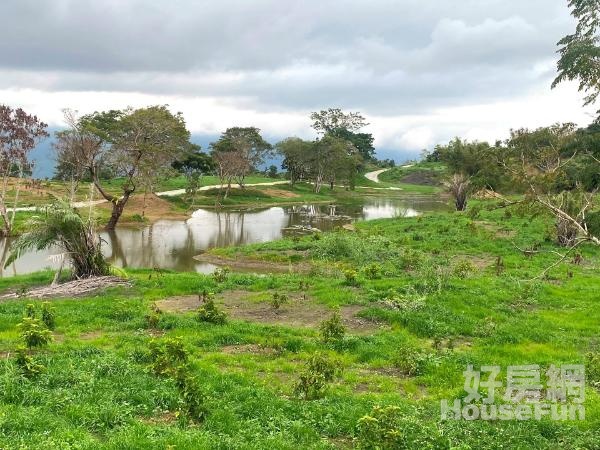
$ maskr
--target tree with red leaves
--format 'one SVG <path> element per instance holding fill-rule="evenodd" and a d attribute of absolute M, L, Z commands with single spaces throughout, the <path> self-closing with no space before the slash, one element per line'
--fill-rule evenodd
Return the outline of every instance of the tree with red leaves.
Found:
<path fill-rule="evenodd" d="M 0 236 L 8 236 L 11 231 L 14 214 L 9 217 L 7 205 L 10 178 L 19 176 L 31 166 L 27 156 L 35 147 L 40 140 L 49 136 L 46 130 L 47 125 L 39 120 L 36 116 L 28 114 L 21 108 L 14 109 L 6 105 L 0 105 L 0 178 L 1 182 L 0 193 Z"/>

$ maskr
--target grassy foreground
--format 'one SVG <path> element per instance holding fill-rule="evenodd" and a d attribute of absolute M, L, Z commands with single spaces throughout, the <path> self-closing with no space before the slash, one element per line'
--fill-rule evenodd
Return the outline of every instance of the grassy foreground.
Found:
<path fill-rule="evenodd" d="M 0 448 L 101 448 L 114 449 L 147 448 L 234 448 L 273 449 L 374 447 L 395 435 L 393 448 L 526 449 L 600 449 L 600 372 L 599 353 L 600 297 L 597 250 L 584 247 L 580 265 L 569 260 L 553 269 L 546 280 L 529 282 L 554 260 L 550 222 L 541 216 L 533 220 L 506 209 L 486 210 L 490 202 L 474 203 L 471 214 L 441 213 L 410 219 L 393 219 L 359 223 L 356 232 L 341 232 L 214 251 L 221 256 L 287 263 L 310 262 L 311 272 L 268 275 L 228 274 L 221 278 L 188 273 L 130 272 L 132 287 L 111 289 L 88 297 L 52 300 L 56 315 L 54 339 L 48 347 L 32 351 L 33 357 L 47 369 L 34 379 L 22 377 L 13 354 L 21 340 L 17 326 L 24 314 L 28 288 L 52 281 L 50 272 L 0 281 L 0 290 L 19 288 L 25 297 L 0 304 Z M 465 366 L 539 364 L 545 368 L 566 363 L 587 364 L 586 420 L 574 422 L 540 421 L 440 421 L 440 400 L 462 398 Z M 151 343 L 179 337 L 190 355 L 190 369 L 200 384 L 206 416 L 202 422 L 189 421 L 180 413 L 182 397 L 174 380 L 151 372 Z M 333 360 L 341 371 L 319 399 L 301 400 L 294 388 L 307 362 L 317 351 Z M 215 293 L 216 304 L 230 316 L 224 325 L 197 321 L 197 296 L 204 291 Z M 348 328 L 344 338 L 324 343 L 318 325 L 338 306 Z M 386 422 L 381 416 L 372 434 L 361 432 L 361 417 L 372 415 L 374 406 L 398 406 L 399 420 Z M 286 294 L 289 300 L 277 309 L 272 305 L 273 293 Z M 523 254 L 514 247 L 533 249 L 538 253 Z M 162 312 L 152 315 L 153 303 Z"/>

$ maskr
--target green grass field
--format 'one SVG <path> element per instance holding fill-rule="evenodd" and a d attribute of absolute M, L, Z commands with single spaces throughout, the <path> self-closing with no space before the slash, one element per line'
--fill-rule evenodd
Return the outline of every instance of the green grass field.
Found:
<path fill-rule="evenodd" d="M 366 448 L 549 449 L 595 449 L 600 447 L 600 371 L 598 254 L 595 248 L 583 248 L 581 265 L 568 260 L 554 268 L 544 281 L 528 281 L 554 261 L 551 220 L 541 217 L 531 219 L 506 209 L 488 210 L 492 202 L 473 202 L 471 214 L 443 213 L 408 219 L 390 219 L 358 223 L 356 232 L 339 232 L 214 251 L 222 256 L 291 263 L 310 262 L 310 274 L 224 275 L 222 279 L 193 273 L 130 271 L 131 288 L 114 288 L 83 297 L 52 300 L 57 322 L 50 345 L 30 351 L 33 359 L 47 368 L 36 377 L 24 378 L 14 355 L 22 340 L 17 327 L 29 302 L 27 289 L 52 281 L 51 272 L 0 280 L 0 290 L 19 290 L 24 298 L 0 302 L 0 448 L 64 449 L 197 448 Z M 440 400 L 464 397 L 462 373 L 466 366 L 538 364 L 543 367 L 568 363 L 588 365 L 585 421 L 440 421 Z M 178 337 L 189 354 L 187 369 L 200 386 L 194 395 L 207 412 L 203 420 L 194 421 L 186 415 L 186 398 L 174 378 L 153 372 L 152 345 Z M 295 388 L 308 360 L 317 352 L 327 357 L 341 370 L 316 400 L 303 400 Z M 215 293 L 215 303 L 230 316 L 224 325 L 197 321 L 197 294 L 204 292 Z M 344 338 L 323 343 L 319 325 L 339 307 L 347 327 Z M 366 419 L 376 405 L 398 407 L 396 419 Z M 289 300 L 277 309 L 272 305 L 274 293 L 285 294 Z M 515 246 L 541 251 L 531 256 L 523 255 Z M 153 303 L 162 311 L 153 314 Z"/>

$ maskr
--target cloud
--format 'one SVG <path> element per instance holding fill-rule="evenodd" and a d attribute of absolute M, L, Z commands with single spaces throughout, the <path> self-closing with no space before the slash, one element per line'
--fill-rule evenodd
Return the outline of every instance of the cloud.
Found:
<path fill-rule="evenodd" d="M 563 0 L 461 0 L 442 2 L 435 0 L 285 0 L 219 0 L 174 0 L 167 2 L 144 0 L 3 0 L 0 9 L 4 29 L 0 47 L 0 101 L 25 106 L 53 124 L 60 124 L 60 108 L 77 108 L 83 112 L 119 107 L 167 103 L 184 112 L 191 130 L 212 135 L 234 124 L 256 124 L 272 136 L 298 135 L 312 137 L 307 116 L 311 111 L 332 106 L 361 111 L 368 116 L 378 145 L 413 151 L 454 135 L 487 137 L 513 126 L 538 124 L 541 117 L 550 122 L 564 119 L 567 111 L 575 116 L 570 120 L 586 120 L 578 95 L 548 90 L 555 71 L 555 43 L 574 26 Z M 515 116 L 524 122 L 514 125 Z"/>

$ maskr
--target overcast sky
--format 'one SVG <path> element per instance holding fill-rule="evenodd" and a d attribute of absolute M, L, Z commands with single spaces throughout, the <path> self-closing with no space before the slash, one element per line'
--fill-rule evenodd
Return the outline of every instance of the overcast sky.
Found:
<path fill-rule="evenodd" d="M 0 103 L 24 107 L 55 127 L 61 125 L 61 108 L 70 107 L 85 113 L 97 110 L 165 103 L 184 113 L 191 131 L 198 134 L 217 134 L 231 125 L 260 127 L 271 139 L 293 135 L 311 137 L 309 111 L 333 107 L 362 112 L 367 117 L 378 147 L 395 151 L 398 157 L 458 136 L 489 141 L 505 137 L 511 127 L 547 125 L 557 121 L 590 122 L 593 108 L 585 110 L 574 85 L 565 85 L 551 92 L 550 84 L 555 74 L 556 42 L 575 27 L 563 0 L 146 0 L 0 0 L 3 34 L 0 44 Z"/>

